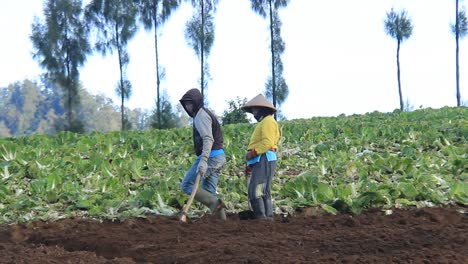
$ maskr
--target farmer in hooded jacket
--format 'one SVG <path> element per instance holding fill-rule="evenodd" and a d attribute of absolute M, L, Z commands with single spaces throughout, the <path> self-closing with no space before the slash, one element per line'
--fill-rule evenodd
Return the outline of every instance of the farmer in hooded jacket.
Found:
<path fill-rule="evenodd" d="M 278 125 L 272 115 L 276 112 L 276 109 L 261 93 L 244 105 L 241 109 L 246 112 L 251 113 L 258 122 L 251 137 L 247 150 L 246 157 L 247 164 L 246 169 L 246 176 L 252 174 L 248 188 L 248 197 L 252 209 L 256 219 L 273 220 L 273 210 L 271 196 L 271 182 L 276 170 L 277 154 L 279 135 Z"/>
<path fill-rule="evenodd" d="M 214 114 L 204 107 L 203 98 L 199 90 L 194 88 L 186 92 L 180 100 L 180 102 L 189 116 L 193 118 L 193 138 L 195 153 L 197 156 L 196 160 L 186 174 L 181 184 L 181 189 L 190 196 L 198 173 L 202 175 L 200 186 L 197 191 L 194 198 L 201 203 L 208 207 L 213 215 L 217 215 L 222 220 L 226 219 L 224 202 L 217 198 L 216 190 L 221 171 L 226 161 L 225 154 L 223 148 L 223 136 L 220 124 Z"/>

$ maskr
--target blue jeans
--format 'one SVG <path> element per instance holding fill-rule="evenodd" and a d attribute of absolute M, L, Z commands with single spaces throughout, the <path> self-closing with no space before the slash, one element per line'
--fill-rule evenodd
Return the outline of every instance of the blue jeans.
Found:
<path fill-rule="evenodd" d="M 225 154 L 223 153 L 215 156 L 209 157 L 208 162 L 208 166 L 207 171 L 204 178 L 202 178 L 200 183 L 202 188 L 214 195 L 217 198 L 216 190 L 218 182 L 220 176 L 220 172 L 223 168 L 226 162 Z M 182 181 L 180 186 L 182 190 L 186 193 L 190 195 L 192 192 L 194 183 L 196 179 L 198 166 L 201 156 L 199 156 L 187 172 L 184 177 Z"/>

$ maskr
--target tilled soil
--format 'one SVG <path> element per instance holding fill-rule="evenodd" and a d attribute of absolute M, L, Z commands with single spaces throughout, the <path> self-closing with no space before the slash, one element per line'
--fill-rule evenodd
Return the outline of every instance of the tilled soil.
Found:
<path fill-rule="evenodd" d="M 386 216 L 379 210 L 368 211 L 357 217 L 345 214 L 316 216 L 312 210 L 306 210 L 293 217 L 276 216 L 275 221 L 239 220 L 238 215 L 231 215 L 225 223 L 205 217 L 186 223 L 181 223 L 173 217 L 150 216 L 140 219 L 128 219 L 124 221 L 107 221 L 103 222 L 81 219 L 66 219 L 54 222 L 35 222 L 24 225 L 0 226 L 0 263 L 468 263 L 468 214 L 458 212 L 456 208 L 423 208 L 425 209 L 395 210 L 393 214 Z"/>

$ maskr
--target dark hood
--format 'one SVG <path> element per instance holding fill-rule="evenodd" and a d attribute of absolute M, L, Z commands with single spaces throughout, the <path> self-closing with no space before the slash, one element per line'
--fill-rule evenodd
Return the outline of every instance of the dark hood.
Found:
<path fill-rule="evenodd" d="M 188 114 L 192 117 L 203 107 L 203 98 L 199 90 L 195 88 L 193 88 L 186 92 L 180 100 L 179 100 L 182 105 L 187 113 Z M 185 106 L 185 103 L 189 101 L 193 103 L 194 107 L 194 113 L 192 114 L 188 112 Z"/>

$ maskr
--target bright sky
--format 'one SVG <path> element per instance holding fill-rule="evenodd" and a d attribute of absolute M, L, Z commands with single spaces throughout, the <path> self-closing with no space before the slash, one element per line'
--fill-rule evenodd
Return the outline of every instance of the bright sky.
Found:
<path fill-rule="evenodd" d="M 414 26 L 413 35 L 401 45 L 400 60 L 403 98 L 416 108 L 456 106 L 455 61 L 455 39 L 449 26 L 455 22 L 455 0 L 341 0 L 327 1 L 291 0 L 288 6 L 279 12 L 283 23 L 282 37 L 286 44 L 286 50 L 282 57 L 284 65 L 284 77 L 289 87 L 289 96 L 281 108 L 288 119 L 345 114 L 360 114 L 374 111 L 389 112 L 399 107 L 396 60 L 396 40 L 385 34 L 384 25 L 386 14 L 393 6 L 397 12 L 403 8 L 407 10 Z M 215 19 L 215 42 L 208 60 L 212 78 L 206 93 L 210 107 L 220 116 L 228 107 L 227 102 L 237 97 L 250 99 L 264 91 L 264 84 L 270 73 L 269 33 L 267 21 L 252 11 L 249 0 L 220 0 Z M 43 71 L 31 57 L 32 45 L 29 38 L 34 15 L 42 16 L 42 1 L 36 0 L 1 1 L 0 8 L 0 33 L 2 37 L 0 52 L 0 88 L 26 78 L 35 79 Z M 167 91 L 174 106 L 189 88 L 198 87 L 199 63 L 194 51 L 188 46 L 184 37 L 185 24 L 193 12 L 191 5 L 185 3 L 164 26 L 159 41 L 160 62 L 165 68 L 166 77 L 160 87 Z M 125 104 L 132 108 L 152 109 L 155 105 L 156 90 L 153 33 L 142 30 L 129 44 L 130 63 L 128 67 L 128 76 L 133 86 L 133 95 Z M 115 105 L 119 105 L 120 101 L 114 92 L 119 75 L 116 53 L 105 58 L 97 53 L 89 57 L 81 72 L 81 82 L 93 94 L 101 93 L 113 99 Z M 462 101 L 466 102 L 468 97 L 468 39 L 460 39 L 460 80 Z"/>

